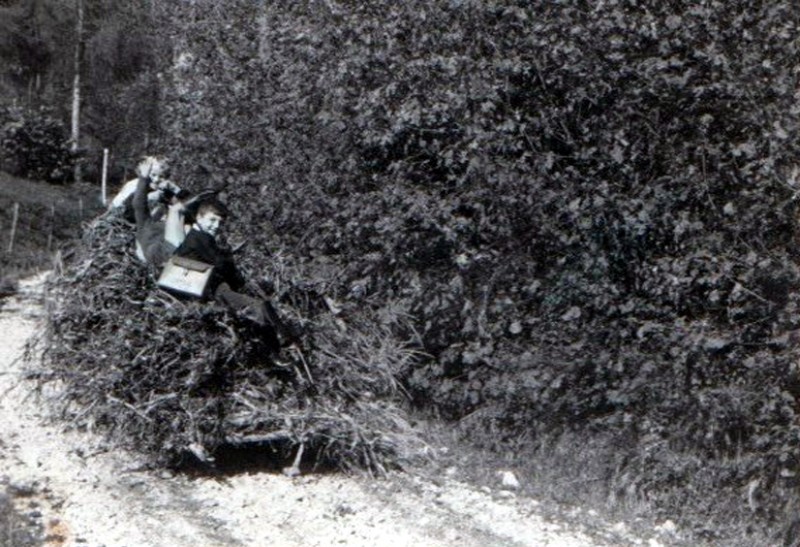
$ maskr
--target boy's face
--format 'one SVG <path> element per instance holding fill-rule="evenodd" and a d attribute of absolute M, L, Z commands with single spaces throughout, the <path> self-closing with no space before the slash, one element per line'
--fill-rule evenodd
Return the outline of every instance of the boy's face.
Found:
<path fill-rule="evenodd" d="M 212 236 L 215 236 L 221 227 L 223 221 L 223 217 L 215 211 L 211 210 L 206 210 L 196 218 L 196 226 L 202 231 Z"/>

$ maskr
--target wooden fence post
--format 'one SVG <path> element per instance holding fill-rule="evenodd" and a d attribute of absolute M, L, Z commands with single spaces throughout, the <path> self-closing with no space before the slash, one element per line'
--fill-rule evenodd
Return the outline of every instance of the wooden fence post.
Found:
<path fill-rule="evenodd" d="M 55 204 L 52 202 L 50 210 L 50 222 L 48 234 L 47 247 L 48 254 L 51 250 L 54 231 L 55 217 Z"/>
<path fill-rule="evenodd" d="M 19 203 L 15 201 L 13 212 L 13 216 L 10 237 L 8 248 L 8 252 L 11 253 L 13 250 L 18 220 L 19 214 Z"/>
<path fill-rule="evenodd" d="M 107 206 L 107 176 L 108 164 L 109 152 L 107 148 L 104 148 L 103 153 L 102 175 L 101 182 L 101 201 L 103 206 Z"/>

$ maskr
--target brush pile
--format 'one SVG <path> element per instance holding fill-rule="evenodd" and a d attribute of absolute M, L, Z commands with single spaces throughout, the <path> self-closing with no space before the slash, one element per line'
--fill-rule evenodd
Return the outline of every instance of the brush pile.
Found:
<path fill-rule="evenodd" d="M 159 465 L 176 466 L 197 458 L 210 462 L 221 446 L 254 444 L 279 446 L 286 450 L 301 446 L 319 463 L 342 469 L 363 469 L 377 474 L 408 462 L 422 448 L 401 411 L 402 390 L 396 380 L 413 362 L 415 354 L 410 345 L 390 336 L 399 318 L 376 317 L 366 308 L 350 315 L 324 297 L 324 287 L 312 280 L 299 281 L 301 267 L 278 255 L 266 271 L 274 291 L 272 298 L 282 316 L 302 332 L 302 345 L 284 349 L 282 360 L 272 363 L 248 320 L 212 303 L 181 301 L 157 288 L 153 273 L 133 257 L 133 229 L 125 221 L 106 215 L 95 220 L 86 231 L 81 245 L 68 257 L 49 290 L 48 327 L 43 335 L 43 382 L 58 382 L 59 415 L 79 427 L 104 430 L 117 444 L 149 454 Z"/>

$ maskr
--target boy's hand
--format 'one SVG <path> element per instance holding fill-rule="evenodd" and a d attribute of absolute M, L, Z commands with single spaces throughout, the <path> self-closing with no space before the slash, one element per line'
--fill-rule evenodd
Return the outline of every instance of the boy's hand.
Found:
<path fill-rule="evenodd" d="M 174 182 L 167 180 L 162 180 L 156 184 L 156 188 L 161 194 L 162 200 L 166 203 L 170 203 L 173 199 L 181 194 L 181 189 Z"/>

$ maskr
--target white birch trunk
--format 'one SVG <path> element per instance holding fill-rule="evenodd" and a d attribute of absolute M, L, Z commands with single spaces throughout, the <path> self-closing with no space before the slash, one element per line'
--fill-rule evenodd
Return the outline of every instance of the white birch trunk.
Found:
<path fill-rule="evenodd" d="M 83 29 L 84 23 L 83 0 L 76 0 L 77 16 L 76 30 L 77 34 L 76 38 L 74 62 L 74 72 L 72 101 L 71 134 L 71 150 L 76 155 L 79 148 L 80 130 L 80 116 L 81 94 L 80 90 L 81 80 L 81 74 L 83 51 Z M 74 182 L 81 182 L 81 171 L 80 162 L 76 161 L 74 169 Z"/>

